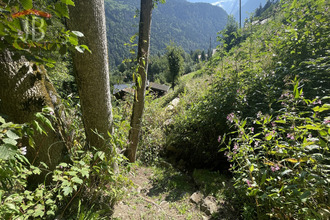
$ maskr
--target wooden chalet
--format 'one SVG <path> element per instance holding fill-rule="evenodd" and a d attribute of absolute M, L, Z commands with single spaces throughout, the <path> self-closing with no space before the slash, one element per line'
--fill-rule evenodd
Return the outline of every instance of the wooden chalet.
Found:
<path fill-rule="evenodd" d="M 117 99 L 122 99 L 127 95 L 134 95 L 134 89 L 132 88 L 134 85 L 134 83 L 130 83 L 126 84 L 116 84 L 114 85 L 113 94 Z M 156 83 L 147 81 L 147 89 L 155 94 L 156 94 L 157 97 L 160 97 L 166 94 L 168 91 L 170 87 L 166 85 Z"/>

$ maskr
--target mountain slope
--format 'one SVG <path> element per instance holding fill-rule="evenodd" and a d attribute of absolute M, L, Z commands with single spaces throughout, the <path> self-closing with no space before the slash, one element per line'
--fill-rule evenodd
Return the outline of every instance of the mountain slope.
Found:
<path fill-rule="evenodd" d="M 233 14 L 234 10 L 235 12 L 236 10 L 239 6 L 239 4 L 238 0 L 219 0 L 215 2 L 212 2 L 212 5 L 218 6 L 223 8 L 228 14 Z M 244 5 L 245 4 L 247 0 L 242 0 L 242 5 Z"/>
<path fill-rule="evenodd" d="M 199 49 L 208 49 L 210 45 L 210 37 L 212 40 L 212 46 L 215 47 L 216 42 L 217 32 L 223 29 L 226 23 L 227 17 L 227 13 L 221 8 L 205 3 L 190 3 L 185 0 L 167 0 L 167 4 L 160 4 L 154 9 L 153 13 L 151 35 L 151 53 L 154 54 L 159 52 L 162 53 L 167 45 L 172 41 L 187 51 Z M 138 31 L 138 18 L 133 18 L 139 6 L 139 0 L 105 0 L 105 6 L 108 32 L 109 56 L 111 66 L 120 64 L 123 59 L 129 57 L 129 48 L 124 46 L 125 43 L 129 43 L 130 37 Z"/>
<path fill-rule="evenodd" d="M 266 4 L 267 0 L 243 0 L 241 1 L 242 7 L 242 24 L 246 18 L 249 18 L 251 13 L 255 13 L 254 12 L 260 5 L 264 6 Z M 235 18 L 238 22 L 239 18 L 239 1 L 237 0 L 220 0 L 213 3 L 211 4 L 213 5 L 221 7 L 226 10 L 227 13 L 230 14 L 234 15 Z"/>

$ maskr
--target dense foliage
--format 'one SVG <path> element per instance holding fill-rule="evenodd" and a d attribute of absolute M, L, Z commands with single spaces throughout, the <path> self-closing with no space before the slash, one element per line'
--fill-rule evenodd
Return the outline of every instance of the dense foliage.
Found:
<path fill-rule="evenodd" d="M 63 55 L 69 50 L 77 50 L 81 52 L 89 48 L 85 45 L 79 45 L 78 38 L 83 36 L 83 34 L 77 31 L 66 30 L 65 26 L 61 23 L 61 19 L 68 18 L 68 5 L 74 5 L 73 1 L 54 1 L 49 5 L 50 1 L 34 1 L 30 0 L 20 1 L 9 1 L 0 1 L 1 10 L 0 11 L 0 49 L 3 50 L 7 49 L 11 50 L 15 50 L 15 58 L 19 57 L 19 55 L 23 55 L 29 59 L 44 63 L 49 66 L 54 66 L 56 57 L 59 53 Z"/>
<path fill-rule="evenodd" d="M 330 97 L 324 97 L 320 99 L 309 100 L 304 98 L 302 89 L 298 90 L 301 84 L 296 80 L 291 82 L 294 91 L 284 91 L 280 99 L 282 107 L 275 115 L 270 115 L 259 112 L 252 123 L 247 119 L 243 121 L 233 113 L 227 116 L 228 124 L 232 124 L 236 132 L 236 137 L 230 140 L 225 153 L 231 163 L 231 169 L 235 175 L 234 179 L 239 195 L 248 196 L 242 204 L 244 208 L 243 215 L 245 219 L 252 219 L 255 215 L 259 219 L 266 219 L 270 217 L 278 219 L 322 219 L 329 215 L 327 204 L 329 204 L 329 167 L 330 117 L 324 117 L 322 113 L 330 112 L 330 104 L 321 104 L 329 102 Z"/>
<path fill-rule="evenodd" d="M 286 0 L 267 10 L 266 25 L 249 24 L 239 33 L 233 33 L 233 40 L 237 36 L 242 36 L 241 42 L 232 44 L 229 51 L 224 50 L 228 44 L 224 44 L 207 67 L 203 69 L 205 73 L 215 73 L 214 81 L 207 91 L 200 94 L 198 98 L 188 93 L 181 95 L 183 111 L 176 116 L 168 133 L 168 151 L 178 159 L 184 159 L 187 168 L 207 166 L 211 168 L 226 169 L 230 165 L 233 172 L 238 203 L 244 219 L 266 219 L 270 217 L 278 219 L 325 219 L 329 214 L 328 208 L 329 186 L 329 117 L 329 84 L 330 80 L 329 69 L 329 52 L 327 48 L 329 29 L 327 22 L 329 18 L 327 1 L 306 1 Z M 226 153 L 229 164 L 223 156 L 223 152 L 218 152 L 220 144 L 223 148 L 226 143 L 228 151 Z M 229 126 L 228 121 L 235 122 L 235 126 Z M 225 141 L 223 134 L 227 134 Z"/>
<path fill-rule="evenodd" d="M 169 46 L 167 49 L 167 58 L 169 69 L 169 78 L 172 85 L 172 87 L 173 89 L 175 85 L 182 71 L 183 64 L 182 66 L 183 59 L 180 53 L 180 50 L 172 46 Z"/>
<path fill-rule="evenodd" d="M 122 155 L 114 155 L 110 157 L 104 152 L 93 148 L 88 151 L 84 150 L 84 136 L 76 136 L 73 141 L 66 144 L 71 144 L 69 158 L 70 163 L 60 163 L 54 171 L 49 171 L 47 165 L 43 163 L 34 166 L 25 158 L 27 147 L 22 145 L 22 139 L 26 138 L 30 139 L 29 143 L 33 145 L 33 140 L 32 136 L 34 132 L 38 132 L 45 133 L 44 127 L 47 126 L 53 127 L 47 117 L 55 118 L 51 109 L 46 108 L 43 113 L 37 113 L 37 120 L 32 125 L 28 124 L 16 124 L 6 121 L 0 116 L 0 212 L 1 216 L 5 219 L 27 219 L 31 218 L 36 219 L 51 219 L 64 217 L 67 219 L 100 219 L 111 215 L 113 206 L 122 194 L 121 187 L 129 183 L 128 179 L 124 177 L 125 171 L 121 173 L 114 173 L 113 167 L 113 163 L 120 163 L 124 160 Z M 110 137 L 105 137 L 110 144 L 119 148 L 125 146 L 124 136 L 128 130 L 128 121 L 118 120 L 119 115 L 116 115 L 115 131 Z M 40 174 L 42 170 L 47 172 L 52 178 L 51 184 L 44 183 L 38 185 L 35 189 L 30 189 L 28 183 L 29 177 Z M 83 127 L 78 116 L 74 116 L 71 111 L 72 127 L 72 133 L 77 133 Z M 78 108 L 67 106 L 73 111 L 78 112 Z"/>
<path fill-rule="evenodd" d="M 61 108 L 66 109 L 60 114 L 66 115 L 65 123 L 55 116 L 55 111 L 51 108 L 44 108 L 43 112 L 37 113 L 31 122 L 23 124 L 18 124 L 6 121 L 6 117 L 1 111 L 0 122 L 0 217 L 5 219 L 100 219 L 111 216 L 113 206 L 115 202 L 121 195 L 121 187 L 130 182 L 122 175 L 126 171 L 115 173 L 114 164 L 121 163 L 124 159 L 122 155 L 116 154 L 108 155 L 103 151 L 93 148 L 85 149 L 86 142 L 83 131 L 78 101 L 73 104 L 67 96 Z M 68 18 L 68 5 L 73 6 L 74 2 L 70 0 L 48 1 L 34 1 L 30 0 L 14 1 L 0 1 L 0 42 L 1 52 L 9 50 L 14 60 L 24 55 L 27 61 L 45 64 L 49 67 L 54 67 L 51 78 L 55 80 L 58 88 L 62 86 L 63 80 L 69 78 L 67 62 L 55 62 L 69 57 L 66 51 L 75 49 L 81 52 L 88 50 L 88 46 L 78 45 L 78 37 L 83 37 L 82 32 L 65 30 L 64 18 Z M 53 124 L 64 123 L 68 126 L 66 132 L 65 144 L 68 151 L 65 155 L 64 162 L 56 165 L 56 169 L 52 169 L 47 166 L 45 161 L 38 163 L 33 158 L 29 161 L 25 156 L 30 149 L 35 147 L 34 138 L 36 134 L 48 136 L 47 129 L 55 131 Z M 120 149 L 126 142 L 123 137 L 127 133 L 128 125 L 127 121 L 120 121 L 118 125 L 114 125 L 114 132 L 106 137 L 102 137 L 109 146 Z M 47 180 L 36 185 L 35 181 L 39 176 L 44 177 L 41 173 L 46 174 Z M 11 65 L 14 73 L 17 64 L 1 62 L 1 65 Z M 22 76 L 22 80 L 30 81 L 29 77 Z M 59 155 L 50 155 L 48 150 L 48 157 L 55 157 Z M 64 90 L 62 95 L 66 95 L 68 91 Z M 41 146 L 48 149 L 52 146 Z M 2 106 L 8 103 L 0 103 Z M 18 81 L 17 85 L 23 82 Z"/>
<path fill-rule="evenodd" d="M 157 53 L 170 41 L 162 31 L 165 40 L 157 43 L 161 46 L 154 45 L 154 55 L 149 58 L 149 80 L 171 84 L 169 55 L 174 54 L 183 58 L 177 58 L 182 76 L 176 81 L 177 85 L 163 98 L 157 99 L 151 94 L 147 94 L 138 158 L 146 164 L 156 164 L 165 153 L 173 163 L 183 170 L 190 170 L 195 178 L 206 172 L 194 168 L 214 169 L 232 176 L 234 191 L 229 191 L 230 202 L 242 219 L 329 219 L 329 188 L 330 96 L 330 83 L 328 39 L 330 32 L 329 25 L 329 3 L 325 0 L 285 0 L 268 6 L 240 30 L 232 18 L 218 38 L 223 43 L 217 49 L 217 53 L 211 58 L 209 36 L 196 40 L 196 45 L 189 44 L 181 30 L 180 16 L 185 16 L 187 12 L 194 17 L 202 16 L 190 8 L 186 13 L 174 4 L 186 6 L 185 0 L 168 1 L 168 6 L 159 5 L 154 14 L 154 27 L 165 31 L 165 27 L 173 28 L 177 36 L 184 36 L 180 39 L 188 44 L 175 43 L 191 50 L 190 54 L 173 45 L 167 47 L 167 54 Z M 45 164 L 33 165 L 25 158 L 26 148 L 22 143 L 28 143 L 33 146 L 33 132 L 46 133 L 44 127 L 52 128 L 52 120 L 56 120 L 51 109 L 45 108 L 43 113 L 37 113 L 35 121 L 30 124 L 17 124 L 5 121 L 0 115 L 0 216 L 6 219 L 61 219 L 108 219 L 115 203 L 121 196 L 129 181 L 124 175 L 127 169 L 123 168 L 116 174 L 113 165 L 115 161 L 120 164 L 126 160 L 120 153 L 110 157 L 102 151 L 93 148 L 86 150 L 78 98 L 74 94 L 74 88 L 69 84 L 73 79 L 70 67 L 67 63 L 57 62 L 50 76 L 61 91 L 69 123 L 67 145 L 69 150 L 67 163 L 60 163 L 54 171 L 49 171 Z M 118 57 L 116 64 L 126 55 L 122 46 L 135 31 L 133 17 L 137 1 L 107 0 L 108 38 L 111 44 L 110 53 Z M 114 133 L 104 138 L 112 146 L 120 151 L 126 147 L 129 127 L 128 122 L 131 111 L 133 96 L 123 100 L 114 101 Z M 10 6 L 0 11 L 0 33 L 5 34 L 6 46 L 14 42 L 21 27 L 11 20 L 3 19 Z M 126 62 L 119 65 L 111 81 L 129 82 L 136 67 L 135 62 Z M 38 174 L 46 170 L 53 181 L 49 184 L 42 183 L 34 189 L 28 188 L 28 178 Z M 55 45 L 66 47 L 72 45 L 82 50 L 77 41 L 80 33 L 65 32 L 68 37 L 65 42 L 59 41 Z M 181 12 L 171 22 L 163 24 L 158 16 L 175 11 Z M 215 180 L 212 187 L 203 190 L 216 192 L 223 182 Z M 209 49 L 208 54 L 200 50 L 194 50 L 199 47 Z M 188 30 L 193 27 L 182 21 Z M 72 2 L 60 0 L 60 5 Z M 44 5 L 41 9 L 53 11 Z M 32 19 L 34 15 L 28 13 L 27 18 Z M 35 55 L 33 49 L 25 52 Z M 70 59 L 67 53 L 62 59 Z M 56 30 L 59 26 L 48 25 Z M 75 101 L 69 100 L 72 95 Z M 25 50 L 16 46 L 18 50 Z M 19 2 L 32 2 L 27 0 Z"/>
<path fill-rule="evenodd" d="M 171 85 L 173 81 L 173 77 L 170 70 L 170 64 L 168 58 L 168 54 L 172 52 L 176 57 L 176 61 L 172 63 L 177 65 L 180 70 L 176 76 L 174 76 L 174 83 L 177 83 L 179 75 L 187 74 L 201 68 L 203 61 L 203 53 L 204 55 L 204 62 L 212 56 L 212 53 L 206 56 L 205 52 L 200 50 L 192 51 L 189 54 L 182 49 L 182 48 L 177 46 L 173 43 L 169 44 L 171 45 L 167 45 L 165 54 L 161 55 L 162 54 L 153 55 L 149 57 L 148 66 L 148 73 L 147 78 L 152 82 Z M 127 60 L 116 67 L 111 74 L 111 84 L 121 84 L 128 83 L 132 82 L 133 78 L 133 74 L 135 70 L 136 66 L 136 61 L 131 60 Z"/>

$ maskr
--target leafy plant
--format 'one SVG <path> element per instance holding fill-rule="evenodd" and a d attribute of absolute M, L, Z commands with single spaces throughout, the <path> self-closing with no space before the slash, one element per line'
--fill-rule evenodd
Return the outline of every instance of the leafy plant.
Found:
<path fill-rule="evenodd" d="M 26 187 L 28 186 L 27 178 L 32 175 L 39 175 L 42 170 L 47 170 L 46 164 L 41 163 L 39 167 L 32 166 L 24 155 L 26 154 L 27 148 L 21 146 L 21 141 L 22 137 L 30 137 L 33 132 L 33 127 L 36 132 L 46 133 L 41 124 L 51 126 L 50 122 L 44 115 L 44 113 L 37 113 L 37 119 L 40 121 L 35 121 L 33 125 L 8 123 L 0 116 L 0 207 L 0 215 L 7 219 L 13 219 L 17 218 L 24 219 L 53 219 L 57 216 L 64 216 L 69 219 L 73 216 L 78 216 L 77 219 L 99 219 L 111 215 L 112 207 L 116 201 L 122 194 L 121 187 L 131 183 L 125 176 L 125 169 L 120 173 L 115 172 L 113 164 L 120 164 L 124 161 L 124 157 L 114 151 L 110 156 L 103 151 L 99 151 L 93 148 L 88 151 L 84 150 L 81 144 L 75 140 L 71 150 L 71 163 L 60 163 L 55 170 L 48 173 L 52 178 L 52 182 L 48 185 L 40 184 L 32 191 Z M 124 146 L 123 130 L 125 126 L 116 126 L 115 133 L 107 138 L 111 145 L 114 149 Z M 94 207 L 91 209 L 86 207 Z"/>
<path fill-rule="evenodd" d="M 78 40 L 79 37 L 83 37 L 84 35 L 78 31 L 72 31 L 66 30 L 59 20 L 63 18 L 69 18 L 68 6 L 74 6 L 74 2 L 71 0 L 64 1 L 60 0 L 48 4 L 43 1 L 32 0 L 16 1 L 18 0 L 10 1 L 6 0 L 1 2 L 0 19 L 0 33 L 2 37 L 0 44 L 0 48 L 3 49 L 15 50 L 17 54 L 23 54 L 28 58 L 37 62 L 44 63 L 49 66 L 53 67 L 55 62 L 51 53 L 58 52 L 63 55 L 69 50 L 78 50 L 79 52 L 90 51 L 86 45 L 79 45 Z"/>
<path fill-rule="evenodd" d="M 330 111 L 330 106 L 327 102 L 330 97 L 310 100 L 303 97 L 303 91 L 299 87 L 299 80 L 293 80 L 293 92 L 285 91 L 281 97 L 282 108 L 275 116 L 259 113 L 257 117 L 241 120 L 237 114 L 232 113 L 227 116 L 229 124 L 233 124 L 234 129 L 236 137 L 230 139 L 228 146 L 223 149 L 231 163 L 231 169 L 235 176 L 235 187 L 239 193 L 239 198 L 245 198 L 245 217 L 257 215 L 259 219 L 267 219 L 266 215 L 272 218 L 281 219 L 325 219 L 330 216 L 329 207 L 329 165 L 330 119 L 321 114 Z"/>

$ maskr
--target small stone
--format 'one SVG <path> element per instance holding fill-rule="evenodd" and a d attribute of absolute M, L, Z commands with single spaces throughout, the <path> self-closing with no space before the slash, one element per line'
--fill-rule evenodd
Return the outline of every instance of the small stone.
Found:
<path fill-rule="evenodd" d="M 136 192 L 139 193 L 141 193 L 142 188 L 139 186 L 140 187 L 136 188 Z"/>
<path fill-rule="evenodd" d="M 192 194 L 190 198 L 190 201 L 196 204 L 200 203 L 201 202 L 203 198 L 203 194 L 200 192 L 196 192 Z"/>
<path fill-rule="evenodd" d="M 217 202 L 215 197 L 211 196 L 208 196 L 204 199 L 203 200 L 201 206 L 201 210 L 208 215 L 212 215 L 212 214 L 217 212 L 218 210 Z"/>
<path fill-rule="evenodd" d="M 211 218 L 207 216 L 202 216 L 202 220 L 209 220 Z"/>

